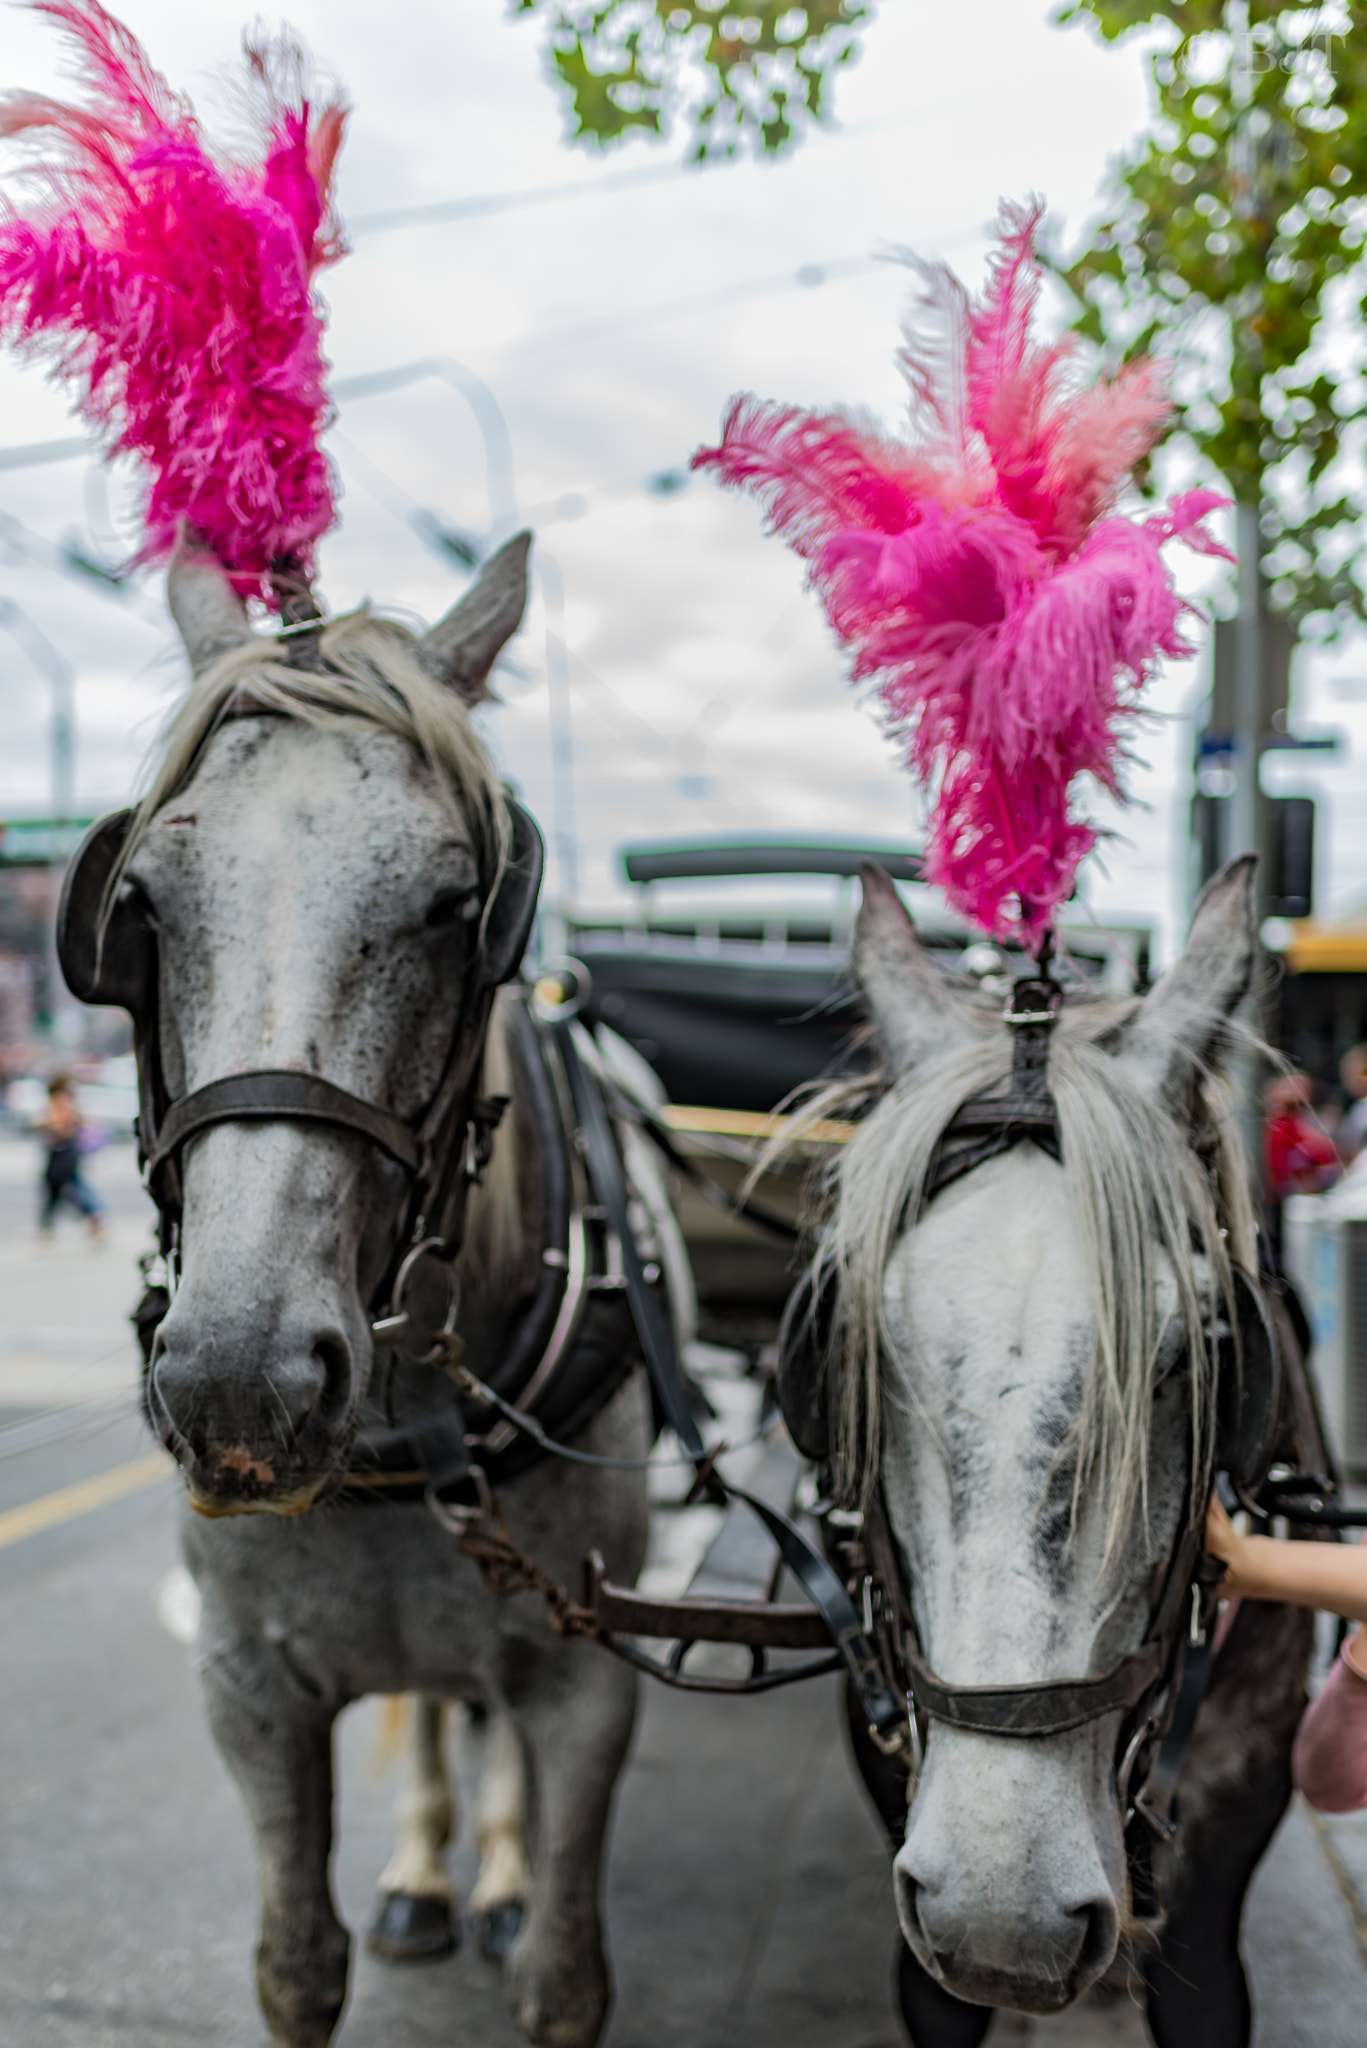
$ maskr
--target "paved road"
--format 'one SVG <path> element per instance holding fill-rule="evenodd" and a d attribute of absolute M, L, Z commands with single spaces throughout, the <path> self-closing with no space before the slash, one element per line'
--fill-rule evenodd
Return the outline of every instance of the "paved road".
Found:
<path fill-rule="evenodd" d="M 95 1508 L 87 1484 L 148 1457 L 133 1409 L 134 1357 L 121 1328 L 147 1220 L 126 1150 L 101 1154 L 91 1172 L 111 1200 L 110 1243 L 93 1252 L 73 1229 L 41 1252 L 29 1240 L 31 1152 L 0 1139 L 0 1429 L 27 1428 L 25 1448 L 0 1435 L 0 2037 L 6 2048 L 156 2048 L 159 2043 L 261 2048 L 250 1977 L 255 1897 L 248 1838 L 235 1795 L 202 1726 L 188 1651 L 159 1618 L 158 1598 L 177 1568 L 173 1477 L 154 1477 Z M 607 1906 L 619 1996 L 604 2048 L 899 2048 L 887 1989 L 894 1923 L 885 1855 L 845 1763 L 828 1686 L 749 1702 L 683 1701 L 654 1689 L 648 1697 L 618 1811 Z M 1360 2048 L 1367 2009 L 1367 1824 L 1356 1818 L 1316 1829 L 1295 1810 L 1260 1873 L 1244 1926 L 1259 2011 L 1258 2048 Z M 494 1970 L 468 1950 L 448 1962 L 399 1972 L 360 1955 L 339 2048 L 519 2048 Z M 367 1703 L 343 1720 L 338 1888 L 347 1919 L 360 1927 L 388 1847 L 392 1784 L 376 1771 L 376 1710 Z M 1139 2048 L 1146 2036 L 1133 2009 L 1121 2004 L 1046 2025 L 1000 2017 L 990 2040 L 1060 2048 Z M 55 1497 L 64 1518 L 34 1529 L 11 1518 Z M 468 1889 L 473 1863 L 464 1849 L 453 1860 L 458 1881 Z M 74 1433 L 38 1442 L 58 1414 Z"/>

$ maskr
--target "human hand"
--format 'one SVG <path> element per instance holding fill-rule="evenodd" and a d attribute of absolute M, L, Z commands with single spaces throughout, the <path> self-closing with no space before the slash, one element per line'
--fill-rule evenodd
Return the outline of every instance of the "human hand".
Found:
<path fill-rule="evenodd" d="M 1208 1509 L 1205 1538 L 1205 1550 L 1227 1566 L 1226 1579 L 1222 1584 L 1222 1591 L 1229 1585 L 1229 1580 L 1236 1575 L 1245 1540 L 1239 1535 L 1216 1495 L 1212 1494 Z"/>

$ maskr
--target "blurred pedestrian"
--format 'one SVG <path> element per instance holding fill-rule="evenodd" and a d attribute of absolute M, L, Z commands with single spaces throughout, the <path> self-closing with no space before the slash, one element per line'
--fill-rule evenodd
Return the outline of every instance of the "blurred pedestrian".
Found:
<path fill-rule="evenodd" d="M 1355 1044 L 1345 1053 L 1340 1063 L 1340 1080 L 1349 1101 L 1335 1133 L 1341 1158 L 1347 1165 L 1357 1158 L 1367 1144 L 1367 1044 Z"/>
<path fill-rule="evenodd" d="M 1264 1153 L 1270 1201 L 1277 1206 L 1289 1195 L 1321 1192 L 1337 1180 L 1341 1170 L 1336 1146 L 1311 1107 L 1311 1083 L 1307 1075 L 1294 1073 L 1276 1078 L 1264 1091 Z"/>
<path fill-rule="evenodd" d="M 34 1127 L 44 1145 L 46 1154 L 40 1188 L 41 1203 L 39 1229 L 42 1237 L 51 1237 L 58 1209 L 65 1204 L 84 1217 L 91 1240 L 99 1240 L 103 1234 L 103 1206 L 82 1175 L 82 1143 L 87 1129 L 77 1107 L 73 1083 L 67 1075 L 58 1074 L 49 1082 L 47 1108 Z"/>
<path fill-rule="evenodd" d="M 1312 1083 L 1307 1075 L 1291 1072 L 1272 1081 L 1263 1093 L 1263 1155 L 1265 1194 L 1264 1217 L 1271 1250 L 1279 1265 L 1282 1247 L 1282 1205 L 1289 1195 L 1319 1193 L 1333 1185 L 1344 1172 L 1335 1143 L 1311 1108 Z"/>

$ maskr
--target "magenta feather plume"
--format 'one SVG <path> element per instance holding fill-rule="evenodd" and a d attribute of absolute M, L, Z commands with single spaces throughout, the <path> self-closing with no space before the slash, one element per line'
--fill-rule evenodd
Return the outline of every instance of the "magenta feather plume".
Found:
<path fill-rule="evenodd" d="M 1191 653 L 1180 629 L 1184 610 L 1160 550 L 1174 538 L 1204 553 L 1229 553 L 1201 523 L 1224 500 L 1211 491 L 1186 492 L 1155 517 L 1122 517 L 1115 503 L 1133 465 L 1151 449 L 1171 414 L 1159 366 L 1141 359 L 1082 389 L 1071 364 L 1072 337 L 1046 347 L 1031 336 L 1040 278 L 1034 244 L 1043 209 L 1002 204 L 998 250 L 983 297 L 974 303 L 948 269 L 909 258 L 923 285 L 899 358 L 912 394 L 907 439 L 883 438 L 839 412 L 819 415 L 742 396 L 729 407 L 719 447 L 698 452 L 693 463 L 760 497 L 776 529 L 805 560 L 835 632 L 854 652 L 853 679 L 874 680 L 890 727 L 906 740 L 909 764 L 935 795 L 926 871 L 960 912 L 995 936 L 1017 935 L 1033 948 L 1068 895 L 1096 831 L 1074 808 L 1081 775 L 1120 797 L 1125 734 L 1158 658 Z"/>
<path fill-rule="evenodd" d="M 288 45 L 246 47 L 249 84 L 263 132 L 260 160 L 243 164 L 210 152 L 189 103 L 172 92 L 129 31 L 94 0 L 29 0 L 73 39 L 87 94 L 83 107 L 18 92 L 0 98 L 0 135 L 39 141 L 27 169 L 43 194 L 27 212 L 0 216 L 0 334 L 76 387 L 82 416 L 120 452 L 138 456 L 147 474 L 140 562 L 165 561 L 184 532 L 218 558 L 240 593 L 272 604 L 271 567 L 309 575 L 315 544 L 334 522 L 334 483 L 319 441 L 328 416 L 320 305 L 312 286 L 317 269 L 343 252 L 328 194 L 346 117 L 340 101 L 314 108 L 301 86 L 302 56 Z"/>

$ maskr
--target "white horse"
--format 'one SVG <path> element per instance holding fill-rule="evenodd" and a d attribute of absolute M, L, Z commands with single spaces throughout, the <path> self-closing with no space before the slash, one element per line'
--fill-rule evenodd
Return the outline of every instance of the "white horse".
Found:
<path fill-rule="evenodd" d="M 887 878 L 867 870 L 853 956 L 888 1068 L 837 1167 L 825 1264 L 831 1300 L 826 1393 L 843 1497 L 854 1505 L 880 1486 L 924 1661 L 946 1688 L 1072 1683 L 1104 1673 L 1145 1642 L 1180 1535 L 1202 1513 L 1211 1457 L 1214 1357 L 1234 1266 L 1258 1272 L 1249 1178 L 1220 1080 L 1255 956 L 1250 861 L 1227 867 L 1204 893 L 1184 955 L 1142 1001 L 1068 1000 L 1052 1032 L 1047 1072 L 1062 1137 L 1062 1164 L 1026 1138 L 928 1195 L 937 1147 L 960 1104 L 1004 1091 L 1013 1057 L 1002 1012 L 932 966 Z M 930 1718 L 923 1764 L 910 1784 L 855 1731 L 861 1762 L 894 1840 L 903 2011 L 915 2048 L 974 2048 L 999 2005 L 1042 2014 L 1062 2010 L 1110 1969 L 1120 1940 L 1147 1983 L 1150 2026 L 1162 2048 L 1244 2048 L 1250 2007 L 1236 1946 L 1244 1887 L 1289 1797 L 1288 1747 L 1303 1703 L 1310 1619 L 1287 1609 L 1244 1606 L 1219 1652 L 1180 1788 L 1181 1832 L 1153 1852 L 1166 1912 L 1141 1929 L 1127 1871 L 1118 1710 L 1028 1741 Z M 1301 1385 L 1286 1403 L 1279 1455 L 1322 1457 L 1312 1403 Z"/>
<path fill-rule="evenodd" d="M 330 1892 L 333 1721 L 346 1703 L 371 1692 L 482 1704 L 513 1737 L 531 1799 L 531 1847 L 525 1918 L 504 1965 L 514 2015 L 527 2038 L 552 2048 L 590 2048 L 611 1996 L 600 1916 L 601 1862 L 611 1796 L 633 1726 L 635 1679 L 594 1645 L 558 1636 L 535 1597 L 497 1599 L 423 1504 L 329 1505 L 346 1476 L 358 1427 L 384 1421 L 368 1307 L 393 1252 L 404 1177 L 379 1145 L 344 1125 L 283 1117 L 213 1122 L 184 1145 L 178 1283 L 155 1336 L 148 1408 L 189 1480 L 184 1551 L 204 1601 L 197 1656 L 211 1730 L 242 1792 L 256 1836 L 263 1910 L 256 1974 L 262 2010 L 280 2048 L 325 2048 L 345 2002 L 350 1946 Z M 522 616 L 526 537 L 495 558 L 472 593 L 424 639 L 364 612 L 322 626 L 311 666 L 289 662 L 290 644 L 255 634 L 225 579 L 209 565 L 173 569 L 170 596 L 197 678 L 131 837 L 111 934 L 129 917 L 155 938 L 155 1044 L 170 1100 L 222 1078 L 265 1069 L 316 1075 L 411 1126 L 440 1087 L 506 843 L 502 794 L 468 719 L 495 656 Z M 473 1191 L 459 1269 L 465 1362 L 493 1378 L 509 1323 L 541 1279 L 544 1133 L 525 1110 L 526 1053 L 502 1010 L 490 1026 L 485 1089 L 511 1095 L 486 1185 Z M 644 1552 L 647 1512 L 641 1471 L 541 1462 L 500 1492 L 512 1539 L 559 1581 L 574 1583 L 585 1552 L 600 1547 L 615 1577 L 633 1580 Z M 649 1412 L 626 1341 L 613 1395 L 574 1440 L 580 1449 L 629 1463 L 647 1451 Z M 435 1810 L 415 1820 L 418 1867 L 395 1875 L 434 1885 L 431 1861 L 450 1817 Z M 429 1760 L 437 1739 L 437 1707 L 422 1708 Z M 502 1834 L 520 1839 L 520 1815 L 501 1815 Z"/>

